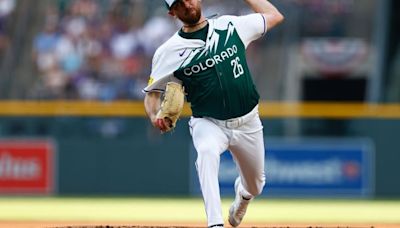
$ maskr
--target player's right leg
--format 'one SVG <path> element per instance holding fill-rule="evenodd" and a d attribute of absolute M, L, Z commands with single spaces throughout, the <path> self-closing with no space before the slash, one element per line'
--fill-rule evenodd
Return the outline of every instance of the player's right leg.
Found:
<path fill-rule="evenodd" d="M 222 213 L 218 177 L 220 158 L 220 154 L 226 150 L 228 145 L 228 138 L 220 128 L 212 122 L 203 118 L 192 118 L 189 123 L 194 145 L 197 152 L 196 166 L 205 206 L 206 212 L 207 214 L 208 226 L 213 226 L 224 223 Z"/>

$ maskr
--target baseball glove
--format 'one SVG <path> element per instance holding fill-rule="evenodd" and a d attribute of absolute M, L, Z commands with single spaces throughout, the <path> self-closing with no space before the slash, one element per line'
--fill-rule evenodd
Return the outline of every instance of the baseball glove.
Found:
<path fill-rule="evenodd" d="M 164 132 L 168 132 L 174 129 L 182 111 L 184 103 L 184 91 L 183 86 L 179 84 L 174 82 L 168 82 L 166 88 L 166 90 L 164 94 L 164 98 L 161 104 L 160 110 L 158 112 L 156 117 L 158 121 L 163 121 L 165 124 L 160 123 L 158 124 L 166 126 L 161 130 Z"/>

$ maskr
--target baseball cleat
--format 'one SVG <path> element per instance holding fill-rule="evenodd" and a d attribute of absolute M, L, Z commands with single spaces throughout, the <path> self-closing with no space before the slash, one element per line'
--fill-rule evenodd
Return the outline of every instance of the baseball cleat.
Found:
<path fill-rule="evenodd" d="M 247 199 L 243 198 L 244 197 L 240 195 L 239 190 L 240 178 L 238 177 L 235 181 L 235 195 L 236 193 L 235 199 L 231 206 L 229 210 L 229 216 L 228 220 L 230 224 L 234 227 L 237 227 L 241 222 L 246 212 L 249 202 L 250 204 L 251 199 Z"/>

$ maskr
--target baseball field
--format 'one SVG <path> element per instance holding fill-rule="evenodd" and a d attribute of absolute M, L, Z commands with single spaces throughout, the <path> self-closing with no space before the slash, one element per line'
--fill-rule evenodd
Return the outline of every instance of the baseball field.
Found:
<path fill-rule="evenodd" d="M 0 227 L 30 227 L 34 228 L 39 227 L 207 227 L 201 198 L 115 198 L 84 198 L 12 197 L 1 197 L 0 202 Z M 241 227 L 339 227 L 364 228 L 368 227 L 389 228 L 400 227 L 400 200 L 356 200 L 336 199 L 328 200 L 306 199 L 263 199 L 255 199 L 250 206 Z M 227 217 L 227 212 L 232 199 L 223 199 L 224 216 Z"/>

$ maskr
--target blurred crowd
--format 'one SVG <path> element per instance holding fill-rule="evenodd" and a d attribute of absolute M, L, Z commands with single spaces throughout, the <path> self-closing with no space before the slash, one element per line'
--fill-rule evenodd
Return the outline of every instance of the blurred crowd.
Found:
<path fill-rule="evenodd" d="M 145 9 L 144 1 L 109 0 L 105 1 L 93 0 L 81 0 L 65 1 L 61 0 L 47 9 L 43 30 L 37 35 L 34 41 L 34 56 L 42 87 L 39 94 L 42 98 L 72 98 L 105 100 L 126 99 L 137 99 L 142 96 L 141 89 L 147 84 L 151 63 L 151 57 L 158 46 L 175 31 L 175 24 L 168 17 L 159 17 L 155 15 L 146 21 L 146 15 L 139 9 Z"/>
<path fill-rule="evenodd" d="M 139 99 L 143 97 L 141 90 L 147 83 L 151 65 L 151 59 L 157 47 L 180 28 L 180 24 L 171 17 L 167 17 L 167 11 L 162 1 L 130 0 L 56 0 L 46 10 L 43 28 L 36 36 L 33 42 L 33 55 L 39 78 L 39 87 L 35 87 L 34 97 L 44 99 L 94 99 L 98 100 Z M 333 18 L 340 18 L 340 15 L 349 13 L 353 0 L 334 0 L 317 1 L 305 0 L 287 0 L 280 3 L 280 7 L 286 8 L 290 5 L 303 8 L 309 17 L 301 21 L 305 25 L 312 22 L 317 24 L 310 26 L 303 26 L 305 33 L 310 35 L 326 33 L 329 28 L 336 34 L 342 33 L 339 26 L 334 27 L 334 23 L 340 25 L 340 21 L 336 22 Z M 243 1 L 206 1 L 204 12 L 206 16 L 211 16 L 217 12 L 221 15 L 226 13 L 237 14 L 243 14 L 250 10 L 243 6 Z M 316 15 L 322 13 L 321 7 L 331 9 L 327 20 L 315 20 Z M 264 68 L 263 64 L 254 64 L 250 67 Z M 254 69 L 256 73 L 266 71 L 263 69 Z M 0 3 L 11 0 L 0 0 Z M 255 45 L 263 45 L 262 41 Z"/>
<path fill-rule="evenodd" d="M 150 73 L 151 60 L 156 48 L 172 35 L 180 27 L 179 23 L 172 18 L 167 16 L 167 10 L 162 2 L 139 0 L 57 0 L 47 10 L 43 28 L 34 40 L 33 55 L 40 77 L 39 88 L 35 87 L 34 97 L 48 99 L 60 98 L 71 99 L 77 98 L 82 99 L 113 100 L 120 99 L 139 99 L 143 97 L 141 89 L 145 87 Z M 234 10 L 231 6 L 225 7 L 220 3 L 211 3 L 204 13 L 209 16 L 214 12 L 224 13 L 227 9 Z"/>
<path fill-rule="evenodd" d="M 355 0 L 295 0 L 291 1 L 295 4 L 297 10 L 301 9 L 300 23 L 301 35 L 304 36 L 333 36 L 337 37 L 347 35 L 345 30 L 347 23 L 345 22 L 349 20 L 348 16 L 352 14 L 354 9 Z"/>

